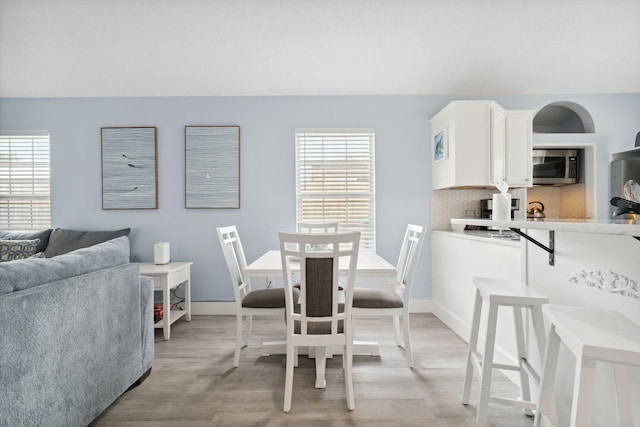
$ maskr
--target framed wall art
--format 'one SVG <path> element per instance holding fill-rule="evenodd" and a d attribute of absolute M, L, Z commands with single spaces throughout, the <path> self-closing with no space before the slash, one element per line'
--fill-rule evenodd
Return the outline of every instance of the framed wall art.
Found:
<path fill-rule="evenodd" d="M 157 209 L 158 205 L 157 190 L 157 127 L 102 127 L 101 132 L 102 170 L 102 210 L 121 209 Z"/>
<path fill-rule="evenodd" d="M 221 209 L 228 208 L 235 209 L 240 208 L 240 126 L 185 126 L 185 208 L 205 208 Z"/>
<path fill-rule="evenodd" d="M 446 129 L 443 129 L 434 136 L 433 143 L 433 161 L 436 162 L 446 159 L 448 156 L 448 142 L 447 137 L 448 137 Z"/>

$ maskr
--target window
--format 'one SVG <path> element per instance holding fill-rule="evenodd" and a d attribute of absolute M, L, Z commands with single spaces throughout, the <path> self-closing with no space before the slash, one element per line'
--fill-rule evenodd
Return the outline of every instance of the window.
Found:
<path fill-rule="evenodd" d="M 360 249 L 364 251 L 375 252 L 375 215 L 374 156 L 374 129 L 340 130 L 330 130 L 296 129 L 296 222 L 338 221 L 340 231 L 362 231 Z"/>
<path fill-rule="evenodd" d="M 50 227 L 50 141 L 48 132 L 0 132 L 0 229 L 9 230 L 38 230 Z"/>

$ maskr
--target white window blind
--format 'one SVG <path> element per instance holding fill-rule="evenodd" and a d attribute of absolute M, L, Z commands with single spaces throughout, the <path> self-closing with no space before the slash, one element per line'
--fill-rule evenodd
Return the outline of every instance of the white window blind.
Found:
<path fill-rule="evenodd" d="M 38 230 L 50 227 L 51 218 L 50 201 L 50 140 L 48 132 L 40 131 L 36 132 L 0 132 L 0 229 L 9 230 Z"/>
<path fill-rule="evenodd" d="M 296 222 L 338 221 L 340 231 L 361 231 L 360 250 L 375 252 L 375 222 L 374 133 L 373 129 L 345 130 L 326 130 L 296 129 Z"/>

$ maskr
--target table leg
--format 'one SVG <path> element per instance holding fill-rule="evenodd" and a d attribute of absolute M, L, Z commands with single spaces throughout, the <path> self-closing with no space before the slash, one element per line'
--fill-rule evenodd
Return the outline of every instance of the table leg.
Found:
<path fill-rule="evenodd" d="M 185 282 L 185 301 L 186 319 L 187 321 L 191 321 L 191 305 L 190 284 L 190 279 Z"/>
<path fill-rule="evenodd" d="M 169 341 L 170 337 L 170 313 L 171 309 L 170 304 L 170 295 L 167 283 L 164 283 L 162 292 L 163 294 L 163 329 L 164 339 Z"/>
<path fill-rule="evenodd" d="M 326 388 L 326 380 L 325 376 L 326 368 L 326 355 L 327 351 L 326 347 L 322 346 L 323 347 L 316 347 L 315 350 L 316 379 L 315 388 Z"/>

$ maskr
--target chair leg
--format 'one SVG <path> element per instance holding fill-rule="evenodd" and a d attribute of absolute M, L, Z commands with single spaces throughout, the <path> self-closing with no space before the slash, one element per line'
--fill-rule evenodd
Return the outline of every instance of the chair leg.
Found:
<path fill-rule="evenodd" d="M 236 316 L 236 343 L 234 355 L 234 367 L 239 367 L 240 356 L 242 341 L 243 317 L 242 313 L 239 311 Z"/>
<path fill-rule="evenodd" d="M 285 383 L 284 404 L 283 408 L 284 412 L 289 412 L 291 408 L 292 394 L 293 383 L 294 365 L 295 353 L 293 344 L 288 339 L 287 343 L 286 356 L 286 368 Z"/>
<path fill-rule="evenodd" d="M 407 309 L 403 312 L 403 316 L 404 340 L 404 347 L 406 355 L 408 365 L 412 370 L 414 367 L 414 361 L 412 351 L 410 333 L 410 324 L 409 313 Z"/>
<path fill-rule="evenodd" d="M 251 335 L 252 327 L 252 315 L 248 315 L 247 317 L 247 321 L 245 339 L 244 345 L 247 346 L 249 345 Z"/>
<path fill-rule="evenodd" d="M 349 410 L 353 410 L 355 407 L 353 380 L 352 367 L 353 349 L 351 345 L 348 344 L 344 346 L 343 356 L 344 354 L 345 368 L 344 372 L 345 374 L 345 381 L 346 389 L 347 405 Z"/>
<path fill-rule="evenodd" d="M 399 315 L 394 315 L 393 317 L 394 331 L 397 345 L 401 347 L 403 346 L 401 340 L 400 319 Z"/>

